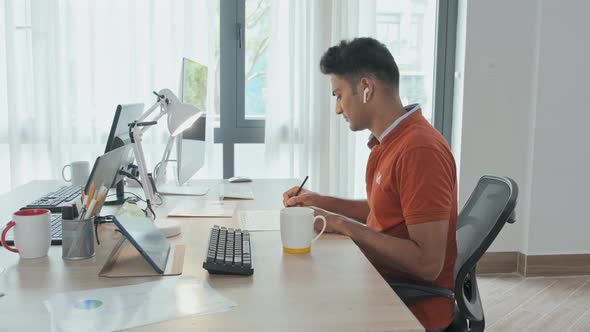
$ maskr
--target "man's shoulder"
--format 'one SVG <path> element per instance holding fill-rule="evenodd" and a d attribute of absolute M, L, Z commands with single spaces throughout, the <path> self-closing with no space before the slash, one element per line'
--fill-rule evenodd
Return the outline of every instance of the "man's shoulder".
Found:
<path fill-rule="evenodd" d="M 396 150 L 403 154 L 416 149 L 428 149 L 450 154 L 450 148 L 445 138 L 434 128 L 427 123 L 416 123 L 406 128 L 397 139 L 389 148 Z"/>
<path fill-rule="evenodd" d="M 380 163 L 384 166 L 396 169 L 402 165 L 407 165 L 408 162 L 413 163 L 418 162 L 437 163 L 435 164 L 446 165 L 445 169 L 455 172 L 456 168 L 454 157 L 446 140 L 434 128 L 435 134 L 427 128 L 408 128 L 407 132 L 402 135 L 392 144 L 388 147 L 388 151 L 380 159 Z"/>

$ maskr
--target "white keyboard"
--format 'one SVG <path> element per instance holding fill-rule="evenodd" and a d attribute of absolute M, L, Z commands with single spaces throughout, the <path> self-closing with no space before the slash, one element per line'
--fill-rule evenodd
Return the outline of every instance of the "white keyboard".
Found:
<path fill-rule="evenodd" d="M 223 199 L 227 198 L 234 199 L 250 199 L 250 200 L 254 199 L 254 194 L 251 186 L 243 184 L 225 184 L 221 186 L 220 193 L 220 198 Z"/>

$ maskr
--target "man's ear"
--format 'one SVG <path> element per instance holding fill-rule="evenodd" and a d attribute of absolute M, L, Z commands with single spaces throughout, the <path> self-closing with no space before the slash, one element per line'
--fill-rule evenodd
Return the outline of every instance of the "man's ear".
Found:
<path fill-rule="evenodd" d="M 364 77 L 362 77 L 359 82 L 359 86 L 362 92 L 363 103 L 367 103 L 367 101 L 371 98 L 374 91 L 374 82 L 368 78 Z"/>

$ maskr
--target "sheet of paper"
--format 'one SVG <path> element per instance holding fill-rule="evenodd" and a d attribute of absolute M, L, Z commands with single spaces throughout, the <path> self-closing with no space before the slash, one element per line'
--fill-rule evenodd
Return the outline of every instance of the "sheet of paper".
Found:
<path fill-rule="evenodd" d="M 237 202 L 220 201 L 206 200 L 184 199 L 177 204 L 167 215 L 171 217 L 226 217 L 231 218 L 237 205 Z"/>
<path fill-rule="evenodd" d="M 96 332 L 120 330 L 164 321 L 190 315 L 220 312 L 229 310 L 236 304 L 224 297 L 208 285 L 193 277 L 167 277 L 162 280 L 129 286 L 95 289 L 73 292 L 54 294 L 44 303 L 51 316 L 52 331 L 75 331 Z"/>
<path fill-rule="evenodd" d="M 199 185 L 186 185 L 180 186 L 165 184 L 167 185 L 161 185 L 157 187 L 159 193 L 166 195 L 192 196 L 202 196 L 208 193 L 209 188 L 205 186 Z"/>
<path fill-rule="evenodd" d="M 276 231 L 280 230 L 280 210 L 255 210 L 251 211 L 240 211 L 240 220 L 241 228 L 250 231 Z"/>

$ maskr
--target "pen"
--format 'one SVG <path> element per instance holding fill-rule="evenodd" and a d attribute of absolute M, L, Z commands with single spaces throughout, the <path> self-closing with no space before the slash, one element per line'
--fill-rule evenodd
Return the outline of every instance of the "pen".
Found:
<path fill-rule="evenodd" d="M 302 183 L 299 187 L 297 191 L 294 196 L 298 196 L 303 187 L 308 179 L 309 176 L 306 176 Z"/>
<path fill-rule="evenodd" d="M 93 199 L 90 204 L 87 210 L 86 211 L 89 215 L 88 219 L 92 217 L 92 213 L 94 212 L 96 204 L 96 199 Z M 81 220 L 85 220 L 86 218 L 86 213 L 84 213 L 84 214 L 81 218 Z"/>

